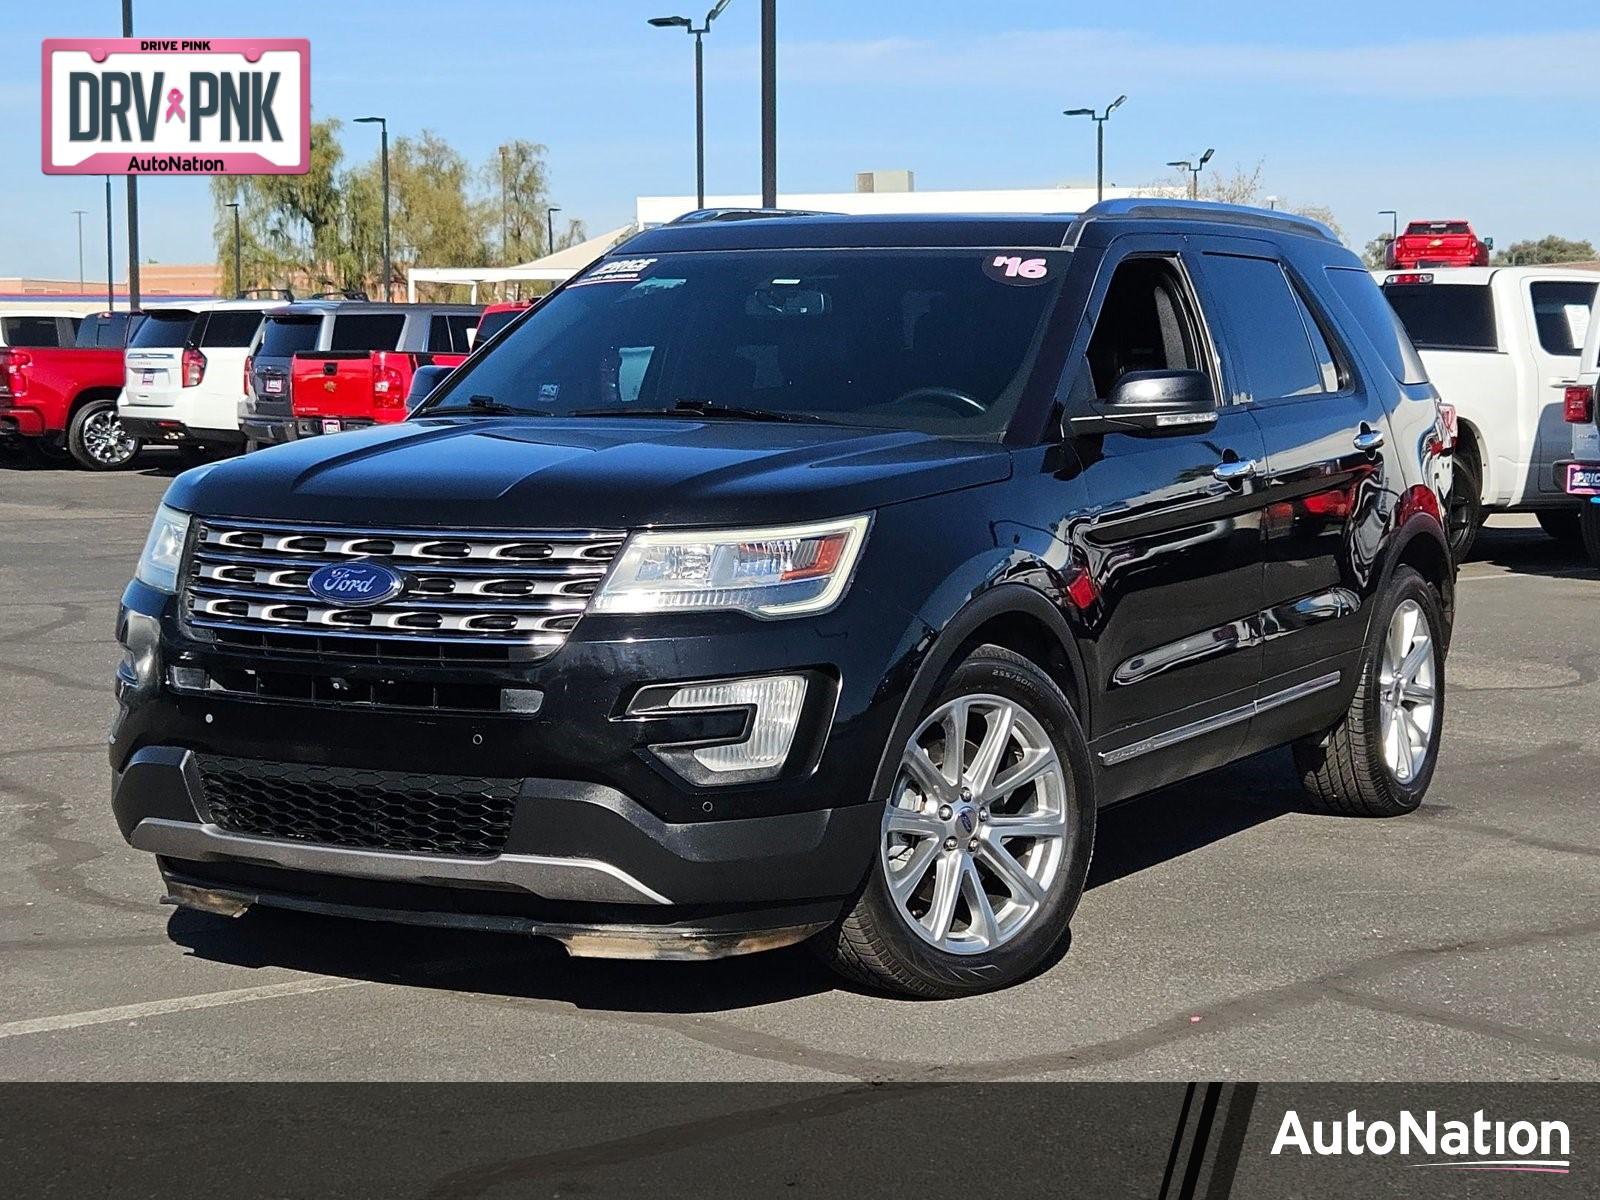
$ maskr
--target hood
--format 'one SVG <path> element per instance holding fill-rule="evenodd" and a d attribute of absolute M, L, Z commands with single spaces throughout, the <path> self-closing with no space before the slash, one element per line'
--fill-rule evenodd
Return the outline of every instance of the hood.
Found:
<path fill-rule="evenodd" d="M 205 515 L 367 526 L 542 529 L 763 524 L 827 518 L 1004 479 L 1010 475 L 1010 455 L 997 443 L 953 441 L 919 433 L 742 421 L 608 418 L 435 418 L 303 440 L 186 472 L 175 480 L 165 501 L 176 508 Z"/>

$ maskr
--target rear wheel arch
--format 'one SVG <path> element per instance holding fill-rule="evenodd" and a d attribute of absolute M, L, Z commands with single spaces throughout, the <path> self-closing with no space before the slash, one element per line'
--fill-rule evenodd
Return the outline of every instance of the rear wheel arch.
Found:
<path fill-rule="evenodd" d="M 115 403 L 121 393 L 121 389 L 104 387 L 92 387 L 85 389 L 74 396 L 68 407 L 63 428 L 70 428 L 73 419 L 84 406 L 97 400 L 108 399 Z"/>

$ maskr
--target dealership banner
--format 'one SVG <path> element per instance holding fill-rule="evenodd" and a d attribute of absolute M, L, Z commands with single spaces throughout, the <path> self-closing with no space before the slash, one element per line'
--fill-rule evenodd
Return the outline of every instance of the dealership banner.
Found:
<path fill-rule="evenodd" d="M 46 38 L 42 48 L 43 117 L 42 164 L 46 174 L 196 175 L 229 174 L 305 174 L 310 167 L 310 43 L 305 39 Z"/>

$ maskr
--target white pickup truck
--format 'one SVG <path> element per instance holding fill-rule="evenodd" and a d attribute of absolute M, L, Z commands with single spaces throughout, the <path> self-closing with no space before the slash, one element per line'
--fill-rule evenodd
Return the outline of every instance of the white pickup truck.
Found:
<path fill-rule="evenodd" d="M 1600 272 L 1548 265 L 1544 267 L 1486 267 L 1374 272 L 1406 328 L 1444 405 L 1453 407 L 1458 431 L 1448 527 L 1457 562 L 1467 558 L 1483 518 L 1490 512 L 1533 512 L 1550 536 L 1576 544 L 1580 535 L 1579 498 L 1566 492 L 1567 465 L 1572 459 L 1572 435 L 1564 417 L 1565 389 L 1576 383 L 1580 355 L 1600 281 Z"/>

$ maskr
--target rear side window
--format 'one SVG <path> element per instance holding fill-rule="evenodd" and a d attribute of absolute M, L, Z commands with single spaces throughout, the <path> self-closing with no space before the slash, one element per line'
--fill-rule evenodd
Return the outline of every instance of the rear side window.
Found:
<path fill-rule="evenodd" d="M 238 310 L 217 310 L 211 312 L 200 337 L 200 345 L 204 348 L 247 348 L 252 342 L 264 318 L 260 311 Z"/>
<path fill-rule="evenodd" d="M 360 351 L 393 350 L 397 348 L 405 320 L 404 314 L 341 314 L 336 316 L 329 349 L 335 351 Z"/>
<path fill-rule="evenodd" d="M 1582 349 L 1598 284 L 1578 281 L 1543 281 L 1530 284 L 1531 299 L 1538 338 L 1543 349 L 1549 354 L 1564 356 L 1578 355 Z"/>
<path fill-rule="evenodd" d="M 121 348 L 126 342 L 130 318 L 128 313 L 112 313 L 86 318 L 79 327 L 75 343 L 78 348 Z"/>
<path fill-rule="evenodd" d="M 1403 324 L 1369 273 L 1361 269 L 1329 267 L 1326 271 L 1330 284 L 1396 380 L 1406 384 L 1427 383 L 1426 371 Z"/>
<path fill-rule="evenodd" d="M 191 344 L 192 331 L 197 318 L 195 313 L 188 311 L 150 311 L 129 340 L 128 345 L 135 348 L 160 348 L 183 347 Z"/>
<path fill-rule="evenodd" d="M 1499 343 L 1491 290 L 1487 284 L 1442 284 L 1385 284 L 1384 294 L 1418 349 L 1488 352 L 1498 350 Z"/>
<path fill-rule="evenodd" d="M 261 345 L 258 352 L 260 357 L 277 358 L 286 358 L 298 353 L 315 350 L 321 325 L 321 317 L 307 317 L 270 317 L 266 320 Z"/>
<path fill-rule="evenodd" d="M 21 316 L 4 318 L 0 323 L 6 345 L 22 348 L 52 348 L 60 345 L 60 330 L 55 316 Z"/>
<path fill-rule="evenodd" d="M 1258 401 L 1320 394 L 1325 391 L 1323 366 L 1313 349 L 1300 303 L 1277 261 L 1232 255 L 1209 254 L 1205 259 L 1207 280 L 1224 307 L 1233 336 L 1233 347 L 1251 394 Z"/>
<path fill-rule="evenodd" d="M 471 348 L 471 331 L 476 327 L 479 317 L 475 314 L 435 314 L 430 321 L 427 351 L 443 353 L 468 353 Z"/>

